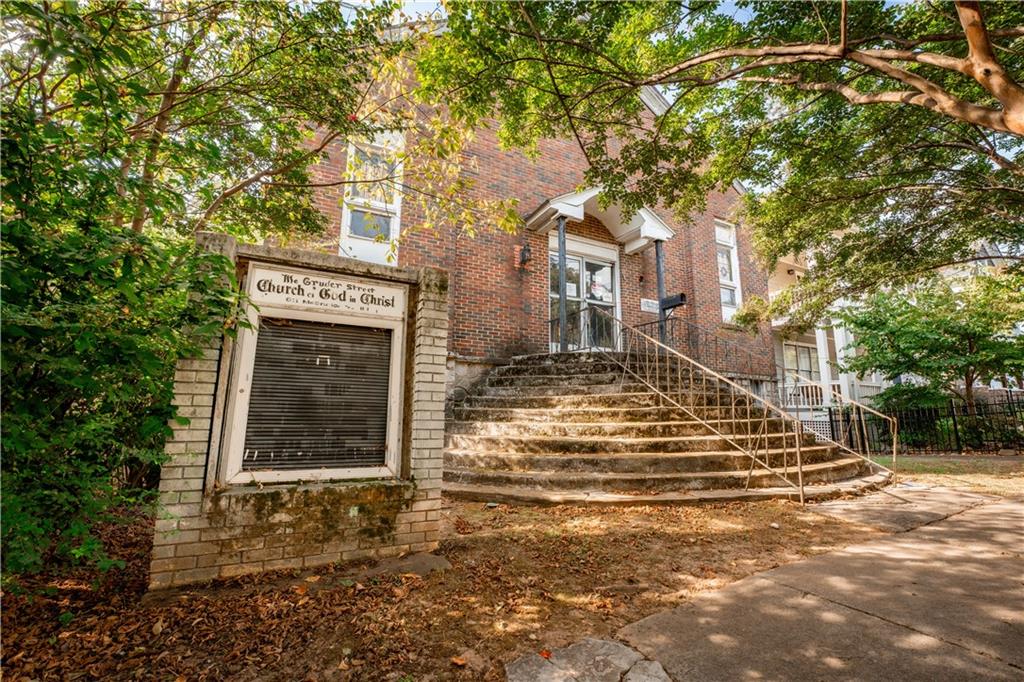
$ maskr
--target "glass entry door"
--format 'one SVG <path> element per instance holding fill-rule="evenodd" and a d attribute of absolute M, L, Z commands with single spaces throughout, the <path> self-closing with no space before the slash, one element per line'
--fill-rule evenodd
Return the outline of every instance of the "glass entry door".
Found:
<path fill-rule="evenodd" d="M 613 326 L 609 318 L 615 318 L 616 295 L 614 264 L 607 262 L 574 255 L 566 255 L 566 304 L 569 350 L 577 350 L 583 347 L 595 347 L 613 349 L 615 345 Z M 558 350 L 560 335 L 559 267 L 557 251 L 549 254 L 549 298 L 551 345 L 553 350 Z M 609 316 L 592 314 L 587 311 L 594 307 Z"/>

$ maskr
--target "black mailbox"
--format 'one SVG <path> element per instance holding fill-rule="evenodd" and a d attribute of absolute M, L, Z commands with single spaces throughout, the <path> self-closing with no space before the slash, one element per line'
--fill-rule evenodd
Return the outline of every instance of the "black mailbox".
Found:
<path fill-rule="evenodd" d="M 660 303 L 661 309 L 665 311 L 671 310 L 677 307 L 684 306 L 686 303 L 686 297 L 685 293 L 679 293 L 674 295 L 663 298 Z"/>

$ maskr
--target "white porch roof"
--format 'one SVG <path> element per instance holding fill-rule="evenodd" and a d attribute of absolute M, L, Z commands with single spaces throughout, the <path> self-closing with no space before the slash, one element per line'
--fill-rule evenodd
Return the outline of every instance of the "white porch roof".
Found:
<path fill-rule="evenodd" d="M 557 218 L 564 217 L 575 222 L 581 222 L 587 213 L 600 220 L 619 243 L 623 244 L 626 254 L 632 254 L 645 250 L 657 240 L 668 240 L 674 236 L 675 232 L 649 208 L 643 207 L 628 220 L 624 220 L 622 211 L 617 204 L 612 204 L 605 208 L 601 207 L 598 200 L 601 188 L 590 188 L 583 191 L 565 194 L 546 201 L 526 218 L 526 226 L 528 230 L 545 233 L 555 227 Z"/>

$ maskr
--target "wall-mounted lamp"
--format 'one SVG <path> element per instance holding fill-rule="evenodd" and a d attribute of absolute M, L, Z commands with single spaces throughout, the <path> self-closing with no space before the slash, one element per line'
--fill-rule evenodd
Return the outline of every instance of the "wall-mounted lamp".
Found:
<path fill-rule="evenodd" d="M 532 259 L 532 250 L 528 243 L 522 246 L 519 253 L 519 268 L 525 268 L 526 264 Z"/>

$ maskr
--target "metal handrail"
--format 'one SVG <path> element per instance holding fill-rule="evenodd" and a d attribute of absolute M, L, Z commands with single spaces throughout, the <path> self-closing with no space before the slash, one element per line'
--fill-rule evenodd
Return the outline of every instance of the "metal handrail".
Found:
<path fill-rule="evenodd" d="M 769 384 L 777 386 L 777 392 L 770 388 L 763 393 L 761 397 L 778 395 L 780 402 L 779 407 L 787 411 L 814 407 L 791 403 L 788 399 L 786 378 L 796 378 L 793 383 L 812 386 L 819 391 L 823 399 L 842 403 L 860 417 L 860 426 L 863 433 L 862 442 L 869 457 L 865 457 L 860 453 L 833 439 L 827 439 L 852 454 L 893 473 L 891 469 L 870 460 L 870 441 L 867 435 L 867 428 L 863 416 L 866 411 L 890 423 L 892 436 L 892 465 L 895 465 L 898 448 L 898 425 L 897 420 L 853 399 L 834 394 L 829 387 L 805 377 L 773 361 L 769 361 L 773 369 L 773 376 L 767 380 Z M 678 342 L 684 334 L 687 348 L 696 347 L 697 353 L 708 354 L 717 362 L 723 357 L 719 346 L 724 344 L 728 352 L 729 362 L 733 367 L 742 366 L 742 362 L 736 362 L 737 354 L 746 360 L 746 375 L 752 377 L 763 373 L 756 370 L 767 360 L 735 341 L 720 337 L 715 332 L 683 318 L 670 317 L 662 321 L 649 322 L 635 326 L 643 334 L 646 327 L 656 330 L 659 334 L 664 323 L 666 341 Z M 784 379 L 779 386 L 778 377 L 781 373 Z M 683 328 L 683 334 L 677 333 L 677 327 Z M 713 353 L 707 353 L 713 342 Z"/>
<path fill-rule="evenodd" d="M 770 381 L 776 381 L 778 364 L 771 358 L 757 355 L 749 348 L 735 341 L 723 337 L 713 330 L 681 317 L 670 316 L 665 319 L 638 324 L 635 328 L 649 336 L 653 336 L 666 345 L 676 347 L 681 337 L 685 337 L 685 344 L 692 355 L 700 357 L 704 360 L 706 365 L 711 365 L 711 360 L 718 361 L 724 357 L 728 357 L 731 368 L 737 367 L 736 355 L 744 356 L 746 361 L 746 375 L 752 377 L 763 377 Z M 759 370 L 766 364 L 770 364 L 773 369 L 770 373 Z M 720 346 L 725 346 L 726 354 L 722 353 Z M 660 336 L 663 327 L 665 331 L 664 337 Z M 648 329 L 655 330 L 654 334 L 648 333 Z M 680 348 L 675 347 L 676 351 L 683 352 Z M 676 330 L 681 327 L 682 333 Z"/>
<path fill-rule="evenodd" d="M 660 399 L 672 404 L 751 459 L 744 488 L 748 489 L 755 465 L 762 468 L 798 490 L 801 505 L 805 502 L 802 455 L 803 424 L 791 415 L 745 388 L 598 308 L 580 310 L 580 315 L 595 314 L 602 316 L 618 330 L 616 347 L 625 349 L 625 362 L 616 357 L 616 352 L 605 347 L 586 345 L 587 338 L 580 337 L 580 348 L 591 348 L 619 365 L 659 395 Z M 718 419 L 710 421 L 697 414 L 682 396 L 694 397 L 699 394 L 706 401 L 709 395 L 709 382 L 716 400 L 714 406 Z M 720 427 L 725 423 L 737 424 L 740 420 L 747 423 L 746 446 L 742 445 L 730 434 L 724 433 Z M 783 473 L 770 465 L 771 439 L 781 437 Z M 790 455 L 789 441 L 792 436 L 797 478 L 796 484 L 788 478 Z M 768 433 L 769 420 L 782 419 L 783 429 L 781 433 Z M 636 371 L 631 361 L 633 352 L 637 353 L 636 364 L 643 368 L 643 376 Z M 678 400 L 662 388 L 670 389 L 675 378 Z M 758 419 L 760 424 L 755 434 L 753 425 Z M 728 403 L 723 404 L 723 387 Z M 643 355 L 638 355 L 643 344 Z M 729 418 L 721 417 L 727 411 Z"/>
<path fill-rule="evenodd" d="M 777 475 L 789 484 L 800 489 L 801 502 L 803 499 L 801 436 L 807 430 L 800 418 L 792 413 L 782 392 L 785 382 L 777 395 L 778 403 L 772 398 L 760 395 L 647 334 L 636 327 L 631 327 L 598 307 L 588 307 L 578 311 L 567 321 L 570 328 L 579 334 L 573 343 L 574 349 L 598 351 L 615 361 L 666 399 L 706 426 L 731 445 L 751 457 L 751 463 L 746 482 L 748 488 L 754 465 L 759 465 Z M 692 381 L 692 368 L 712 377 L 740 394 L 747 402 L 747 420 L 752 422 L 750 415 L 750 401 L 762 405 L 766 415 L 756 436 L 748 429 L 748 440 L 763 437 L 764 462 L 757 458 L 758 448 L 746 448 L 661 390 L 630 369 L 628 363 L 619 362 L 611 353 L 609 347 L 594 344 L 596 337 L 592 332 L 592 322 L 586 318 L 594 310 L 620 331 L 614 335 L 620 338 L 612 346 L 622 348 L 621 338 L 627 329 L 648 342 L 689 364 L 691 368 L 688 378 Z M 895 476 L 894 470 L 870 459 L 870 447 L 864 413 L 869 412 L 890 423 L 893 440 L 892 447 L 892 463 L 895 464 L 898 445 L 898 425 L 897 420 L 857 401 L 833 394 L 828 387 L 793 372 L 787 372 L 797 382 L 815 387 L 823 395 L 846 405 L 854 414 L 859 414 L 859 421 L 851 420 L 847 429 L 859 423 L 863 434 L 863 441 L 868 457 L 861 454 L 843 442 L 815 433 L 816 438 Z M 767 453 L 771 439 L 767 431 L 767 412 L 773 413 L 795 427 L 793 435 L 796 440 L 795 454 L 797 458 L 799 486 L 795 486 L 788 478 L 774 470 L 768 463 Z M 790 435 L 784 428 L 782 435 L 784 470 L 788 474 L 788 451 L 787 442 Z M 726 339 L 722 341 L 753 357 L 751 352 Z M 656 367 L 654 373 L 660 377 L 660 369 Z M 550 321 L 552 325 L 558 322 L 557 318 Z M 706 377 L 702 388 L 707 386 Z"/>
<path fill-rule="evenodd" d="M 864 419 L 864 412 L 873 414 L 889 423 L 892 436 L 891 454 L 893 467 L 895 466 L 898 449 L 898 420 L 894 417 L 883 413 L 853 399 L 829 391 L 828 387 L 809 379 L 795 372 L 789 372 L 786 376 L 796 379 L 795 384 L 808 384 L 819 389 L 832 400 L 840 403 L 841 409 L 848 409 L 855 417 L 859 415 L 860 436 L 868 456 L 865 456 L 849 447 L 844 443 L 831 438 L 825 439 L 835 444 L 847 452 L 867 461 L 887 471 L 895 476 L 894 470 L 871 460 L 870 438 L 868 437 L 866 421 Z M 847 434 L 857 423 L 857 419 L 852 419 L 849 423 Z"/>

